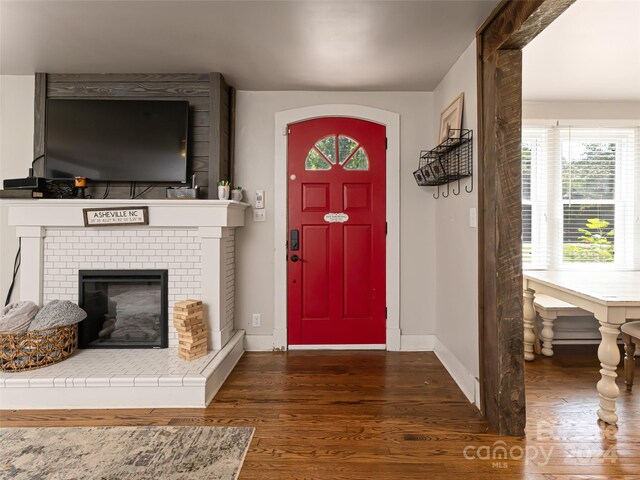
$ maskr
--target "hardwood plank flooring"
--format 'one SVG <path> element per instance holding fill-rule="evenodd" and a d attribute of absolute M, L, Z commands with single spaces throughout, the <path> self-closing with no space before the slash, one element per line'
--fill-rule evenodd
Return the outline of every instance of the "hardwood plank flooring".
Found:
<path fill-rule="evenodd" d="M 525 437 L 501 437 L 491 432 L 485 419 L 471 406 L 433 353 L 328 352 L 246 353 L 210 406 L 202 409 L 0 411 L 0 427 L 117 425 L 248 425 L 257 428 L 242 470 L 240 479 L 456 479 L 517 479 L 554 480 L 577 479 L 640 479 L 640 391 L 629 395 L 620 379 L 619 428 L 605 427 L 596 422 L 598 366 L 595 346 L 557 347 L 554 358 L 538 358 L 526 368 L 527 428 Z"/>

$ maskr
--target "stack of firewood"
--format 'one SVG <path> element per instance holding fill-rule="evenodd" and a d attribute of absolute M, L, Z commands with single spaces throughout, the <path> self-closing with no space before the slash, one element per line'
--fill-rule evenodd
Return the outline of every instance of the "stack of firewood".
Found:
<path fill-rule="evenodd" d="M 192 360 L 207 354 L 207 333 L 203 318 L 203 309 L 202 302 L 198 300 L 186 300 L 178 302 L 174 305 L 174 326 L 178 333 L 179 341 L 179 357 L 185 360 Z"/>

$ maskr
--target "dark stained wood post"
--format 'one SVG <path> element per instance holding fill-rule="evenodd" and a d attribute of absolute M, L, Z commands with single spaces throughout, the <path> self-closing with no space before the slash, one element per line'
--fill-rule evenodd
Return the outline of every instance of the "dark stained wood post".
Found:
<path fill-rule="evenodd" d="M 521 152 L 522 100 L 522 49 L 576 0 L 505 0 L 498 6 L 480 29 L 477 36 L 478 60 L 478 93 L 479 223 L 479 296 L 481 392 L 483 412 L 493 427 L 502 435 L 524 435 L 526 419 L 524 374 L 523 315 L 521 241 Z"/>
<path fill-rule="evenodd" d="M 525 423 L 524 356 L 522 312 L 521 209 L 521 160 L 520 155 L 522 98 L 521 93 L 521 81 L 522 55 L 520 50 L 500 50 L 486 61 L 483 73 L 483 97 L 489 100 L 483 109 L 484 141 L 485 148 L 481 159 L 483 196 L 482 203 L 485 225 L 484 231 L 483 256 L 485 263 L 483 274 L 485 318 L 484 327 L 484 338 L 485 355 L 483 359 L 484 383 L 485 392 L 490 393 L 485 399 L 485 415 L 501 434 L 523 435 Z"/>

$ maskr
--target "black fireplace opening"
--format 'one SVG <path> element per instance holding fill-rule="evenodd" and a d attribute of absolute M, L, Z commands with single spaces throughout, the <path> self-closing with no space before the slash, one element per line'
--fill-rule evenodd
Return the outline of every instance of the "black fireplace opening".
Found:
<path fill-rule="evenodd" d="M 78 336 L 78 348 L 168 348 L 168 270 L 79 270 L 79 304 L 87 313 L 87 318 L 79 323 Z"/>

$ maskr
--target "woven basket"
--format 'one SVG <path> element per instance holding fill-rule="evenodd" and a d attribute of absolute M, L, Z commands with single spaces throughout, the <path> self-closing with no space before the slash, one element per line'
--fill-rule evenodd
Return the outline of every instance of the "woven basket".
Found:
<path fill-rule="evenodd" d="M 0 370 L 7 371 L 19 371 L 39 368 L 57 363 L 69 357 L 77 347 L 77 324 L 42 330 L 36 330 L 20 333 L 6 332 L 0 334 Z"/>

